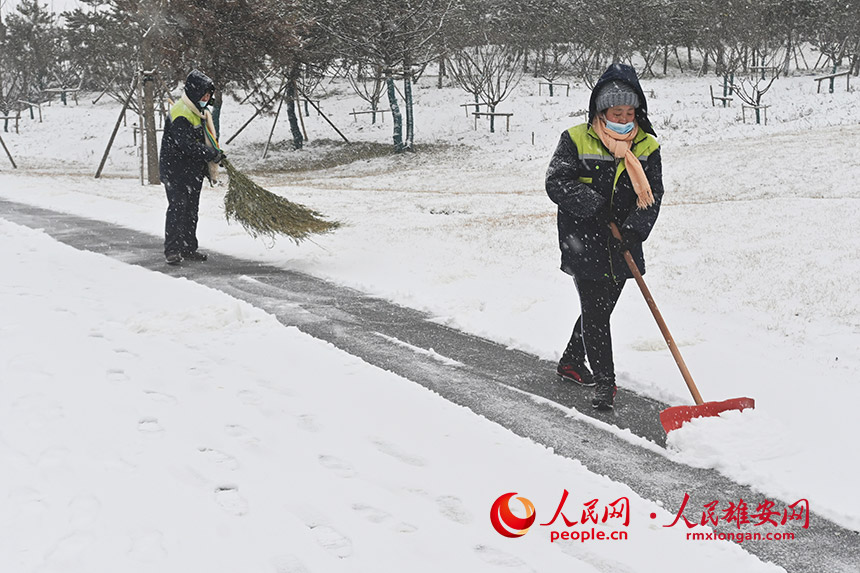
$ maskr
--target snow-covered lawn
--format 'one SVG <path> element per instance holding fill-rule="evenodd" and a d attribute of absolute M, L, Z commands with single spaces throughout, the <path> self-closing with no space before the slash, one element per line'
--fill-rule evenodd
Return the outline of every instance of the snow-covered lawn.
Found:
<path fill-rule="evenodd" d="M 505 491 L 527 492 L 538 507 L 554 506 L 563 487 L 606 500 L 629 494 L 633 510 L 647 516 L 651 503 L 630 494 L 626 486 L 597 477 L 404 381 L 321 344 L 222 294 L 58 245 L 37 232 L 2 223 L 3 279 L 1 448 L 13 472 L 4 472 L 0 545 L 25 570 L 98 571 L 120 559 L 163 570 L 194 570 L 204 545 L 209 570 L 247 570 L 410 570 L 421 567 L 472 570 L 508 564 L 542 570 L 574 558 L 599 570 L 655 569 L 665 553 L 692 552 L 704 571 L 755 567 L 736 547 L 684 542 L 646 522 L 632 523 L 624 551 L 595 545 L 561 549 L 534 535 L 509 543 L 491 530 L 486 515 L 492 500 Z M 667 455 L 694 465 L 712 467 L 785 503 L 807 497 L 813 511 L 860 530 L 860 496 L 851 479 L 860 465 L 850 438 L 859 430 L 854 406 L 860 399 L 860 166 L 853 157 L 860 144 L 858 92 L 818 94 L 810 77 L 793 77 L 773 84 L 767 126 L 741 125 L 739 108 L 710 108 L 706 78 L 643 80 L 663 152 L 666 193 L 661 218 L 646 246 L 647 280 L 706 400 L 752 396 L 757 410 L 692 423 L 671 435 Z M 491 134 L 462 115 L 463 92 L 434 89 L 432 79 L 417 90 L 416 154 L 388 157 L 371 144 L 390 142 L 390 122 L 374 126 L 347 115 L 358 103 L 339 87 L 322 106 L 364 155 L 358 160 L 316 171 L 283 169 L 347 154 L 325 122 L 312 113 L 305 121 L 312 143 L 295 154 L 280 144 L 259 160 L 271 123 L 257 120 L 227 148 L 233 162 L 268 188 L 348 223 L 347 228 L 300 246 L 257 242 L 223 219 L 222 188 L 204 189 L 199 234 L 203 248 L 293 268 L 430 312 L 449 325 L 552 359 L 559 357 L 578 311 L 572 281 L 559 271 L 553 205 L 543 193 L 543 172 L 562 130 L 580 121 L 589 93 L 577 85 L 569 98 L 540 96 L 528 80 L 505 106 L 514 113 L 511 131 Z M 102 180 L 92 178 L 118 112 L 116 103 L 81 100 L 80 107 L 46 107 L 44 123 L 24 122 L 20 134 L 2 133 L 20 168 L 13 172 L 0 156 L 0 196 L 161 234 L 165 201 L 161 187 L 140 186 L 130 127 L 121 131 Z M 690 403 L 685 386 L 635 285 L 629 284 L 612 319 L 620 384 L 675 404 Z M 253 112 L 231 103 L 222 113 L 223 133 L 230 136 Z M 287 138 L 287 126 L 278 124 L 277 140 Z"/>

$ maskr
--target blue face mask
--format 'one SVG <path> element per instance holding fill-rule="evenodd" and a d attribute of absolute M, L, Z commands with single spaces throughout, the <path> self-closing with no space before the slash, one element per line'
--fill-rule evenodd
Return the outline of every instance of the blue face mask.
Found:
<path fill-rule="evenodd" d="M 208 100 L 206 101 L 198 101 L 198 104 L 201 109 L 205 108 L 208 104 Z"/>
<path fill-rule="evenodd" d="M 624 123 L 625 124 L 613 122 L 606 120 L 606 127 L 617 133 L 622 135 L 630 133 L 634 127 L 634 122 Z"/>

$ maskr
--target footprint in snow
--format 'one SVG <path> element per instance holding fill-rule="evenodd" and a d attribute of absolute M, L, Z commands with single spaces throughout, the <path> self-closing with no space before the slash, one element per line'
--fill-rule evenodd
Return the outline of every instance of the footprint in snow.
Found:
<path fill-rule="evenodd" d="M 352 541 L 333 528 L 327 525 L 310 526 L 311 531 L 319 545 L 334 556 L 343 559 L 352 555 Z"/>
<path fill-rule="evenodd" d="M 394 530 L 400 533 L 412 533 L 418 530 L 418 526 L 404 522 L 399 522 L 394 526 Z"/>
<path fill-rule="evenodd" d="M 251 432 L 246 428 L 240 425 L 226 425 L 225 428 L 225 432 L 228 436 L 241 439 L 251 437 Z"/>
<path fill-rule="evenodd" d="M 383 510 L 368 505 L 356 503 L 352 505 L 352 509 L 367 520 L 373 523 L 382 523 L 391 517 L 391 514 Z"/>
<path fill-rule="evenodd" d="M 163 427 L 159 423 L 158 418 L 146 417 L 140 419 L 138 423 L 138 430 L 144 433 L 155 435 L 163 431 Z"/>
<path fill-rule="evenodd" d="M 289 555 L 283 556 L 276 557 L 273 561 L 274 568 L 276 573 L 310 573 L 310 571 L 299 558 L 293 555 Z"/>
<path fill-rule="evenodd" d="M 111 368 L 106 371 L 106 376 L 109 381 L 119 383 L 123 382 L 127 382 L 130 378 L 129 377 L 122 368 Z"/>
<path fill-rule="evenodd" d="M 256 392 L 252 390 L 242 390 L 237 393 L 237 396 L 242 403 L 246 405 L 259 405 L 263 403 L 262 397 Z"/>
<path fill-rule="evenodd" d="M 422 467 L 426 465 L 425 461 L 421 458 L 413 455 L 394 444 L 380 439 L 374 439 L 373 443 L 379 451 L 394 458 L 403 463 L 418 467 Z"/>
<path fill-rule="evenodd" d="M 225 468 L 229 470 L 234 470 L 238 469 L 240 464 L 236 458 L 231 455 L 212 448 L 199 447 L 198 450 L 204 459 L 217 466 Z"/>
<path fill-rule="evenodd" d="M 489 564 L 494 566 L 520 570 L 525 571 L 534 571 L 521 558 L 503 551 L 484 545 L 478 545 L 473 548 L 480 559 Z"/>
<path fill-rule="evenodd" d="M 473 521 L 472 516 L 463 503 L 459 498 L 452 496 L 441 496 L 436 499 L 437 505 L 443 516 L 455 522 L 463 524 L 468 524 Z"/>
<path fill-rule="evenodd" d="M 248 503 L 238 491 L 238 486 L 234 485 L 223 485 L 216 488 L 215 495 L 217 503 L 225 510 L 237 516 L 245 515 L 248 511 Z"/>
<path fill-rule="evenodd" d="M 244 445 L 252 449 L 260 449 L 260 440 L 252 434 L 252 432 L 243 426 L 239 425 L 227 425 L 225 428 L 225 432 L 229 437 L 240 441 Z"/>
<path fill-rule="evenodd" d="M 162 533 L 158 531 L 144 531 L 146 532 L 131 534 L 131 545 L 128 554 L 134 560 L 145 563 L 151 563 L 163 560 L 169 555 L 164 545 L 164 537 Z"/>
<path fill-rule="evenodd" d="M 299 415 L 297 424 L 300 428 L 309 432 L 316 433 L 320 432 L 321 429 L 314 416 L 309 414 Z"/>
<path fill-rule="evenodd" d="M 120 347 L 118 348 L 114 348 L 113 351 L 115 354 L 122 355 L 126 355 L 130 356 L 137 357 L 137 354 L 125 348 Z"/>
<path fill-rule="evenodd" d="M 587 544 L 570 541 L 565 541 L 560 544 L 562 552 L 590 565 L 595 569 L 603 573 L 635 573 L 632 568 L 620 561 L 611 558 L 605 555 L 594 552 L 587 548 Z"/>
<path fill-rule="evenodd" d="M 364 504 L 357 503 L 352 505 L 352 509 L 368 521 L 375 524 L 381 524 L 391 520 L 392 514 L 382 509 Z M 390 526 L 391 529 L 399 533 L 414 533 L 418 528 L 411 524 L 404 522 L 397 522 Z"/>
<path fill-rule="evenodd" d="M 171 395 L 156 391 L 150 390 L 144 390 L 144 394 L 151 400 L 157 403 L 164 404 L 173 404 L 177 403 L 177 398 Z"/>
<path fill-rule="evenodd" d="M 334 471 L 339 476 L 345 478 L 351 478 L 355 476 L 356 472 L 350 463 L 337 457 L 328 455 L 320 455 L 318 458 L 320 464 L 327 469 Z"/>

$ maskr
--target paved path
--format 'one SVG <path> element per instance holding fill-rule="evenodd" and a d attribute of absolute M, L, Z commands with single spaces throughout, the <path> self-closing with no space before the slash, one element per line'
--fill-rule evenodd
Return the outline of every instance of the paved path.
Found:
<path fill-rule="evenodd" d="M 614 413 L 596 413 L 590 406 L 591 390 L 560 382 L 554 374 L 554 363 L 439 325 L 428 315 L 303 274 L 215 253 L 208 262 L 171 267 L 164 264 L 161 254 L 161 238 L 99 221 L 56 212 L 0 199 L 0 216 L 15 223 L 39 229 L 66 244 L 212 287 L 266 310 L 284 323 L 324 340 L 371 363 L 434 390 L 447 399 L 552 449 L 556 454 L 579 460 L 591 471 L 625 483 L 643 497 L 662 502 L 670 512 L 676 512 L 686 492 L 691 496 L 685 515 L 696 520 L 707 502 L 719 500 L 721 506 L 742 499 L 757 503 L 768 495 L 738 484 L 712 470 L 694 468 L 674 462 L 655 450 L 637 445 L 605 429 L 588 417 L 623 428 L 662 446 L 666 439 L 657 415 L 666 405 L 620 388 Z M 809 530 L 788 527 L 794 522 L 773 531 L 796 533 L 795 541 L 745 541 L 742 547 L 766 561 L 772 561 L 792 572 L 860 572 L 860 536 L 813 513 Z M 752 534 L 766 532 L 764 527 L 744 529 Z"/>

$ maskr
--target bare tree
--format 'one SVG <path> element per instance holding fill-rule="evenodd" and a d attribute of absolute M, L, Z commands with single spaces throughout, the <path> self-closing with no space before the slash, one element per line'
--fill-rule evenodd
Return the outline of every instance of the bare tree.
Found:
<path fill-rule="evenodd" d="M 762 107 L 761 100 L 779 76 L 779 69 L 769 79 L 765 79 L 755 73 L 752 77 L 742 79 L 731 86 L 735 94 L 747 105 L 754 108 L 757 124 L 761 123 L 761 111 Z"/>
<path fill-rule="evenodd" d="M 494 113 L 497 105 L 507 97 L 520 81 L 523 75 L 521 64 L 524 52 L 511 46 L 495 44 L 485 44 L 460 49 L 448 56 L 448 71 L 460 86 L 479 100 L 486 104 L 490 113 Z M 490 131 L 494 132 L 494 116 L 490 115 Z"/>
<path fill-rule="evenodd" d="M 414 131 L 412 86 L 415 75 L 427 63 L 434 60 L 440 52 L 436 41 L 454 0 L 377 0 L 371 3 L 364 0 L 331 0 L 325 3 L 325 11 L 321 13 L 320 23 L 335 40 L 333 48 L 343 57 L 367 65 L 379 67 L 385 78 L 389 103 L 393 119 L 393 136 L 395 153 L 414 149 Z M 404 119 L 400 111 L 395 83 L 402 79 L 405 116 L 405 138 L 403 133 Z"/>
<path fill-rule="evenodd" d="M 372 123 L 376 124 L 376 113 L 379 108 L 379 103 L 385 91 L 385 79 L 383 71 L 380 66 L 376 66 L 366 63 L 359 62 L 352 66 L 347 66 L 344 73 L 354 91 L 359 97 L 370 105 L 371 111 Z"/>
<path fill-rule="evenodd" d="M 571 45 L 567 43 L 556 42 L 550 44 L 547 48 L 540 50 L 540 57 L 536 59 L 534 68 L 536 76 L 545 80 L 549 85 L 549 96 L 554 96 L 554 84 L 556 79 L 570 71 L 569 65 L 572 57 Z"/>

